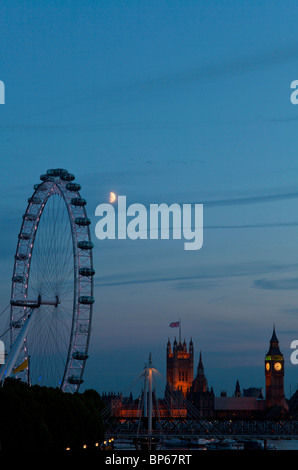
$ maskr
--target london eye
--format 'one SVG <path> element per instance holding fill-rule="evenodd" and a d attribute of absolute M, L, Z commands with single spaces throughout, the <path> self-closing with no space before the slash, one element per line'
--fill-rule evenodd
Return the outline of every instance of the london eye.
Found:
<path fill-rule="evenodd" d="M 94 298 L 93 293 L 93 278 L 95 271 L 93 267 L 92 245 L 90 233 L 90 220 L 87 216 L 86 201 L 80 194 L 81 186 L 75 180 L 75 176 L 64 169 L 50 169 L 40 176 L 41 182 L 34 185 L 34 191 L 29 199 L 22 221 L 18 237 L 13 269 L 10 306 L 10 350 L 7 359 L 0 372 L 0 380 L 11 374 L 25 381 L 43 386 L 58 387 L 64 391 L 73 393 L 78 390 L 83 381 L 84 370 L 88 356 Z"/>

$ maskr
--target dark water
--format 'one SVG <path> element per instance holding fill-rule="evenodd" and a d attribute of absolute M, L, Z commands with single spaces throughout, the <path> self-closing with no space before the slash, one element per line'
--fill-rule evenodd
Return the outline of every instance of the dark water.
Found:
<path fill-rule="evenodd" d="M 298 440 L 296 439 L 289 440 L 285 440 L 279 439 L 281 440 L 268 440 L 268 444 L 274 445 L 278 450 L 298 450 Z"/>
<path fill-rule="evenodd" d="M 298 450 L 298 439 L 285 440 L 281 439 L 275 440 L 271 440 L 267 439 L 267 450 Z M 160 450 L 207 450 L 203 447 L 201 448 L 183 445 L 175 444 L 174 440 L 170 446 L 170 440 L 169 445 L 163 445 Z M 114 447 L 114 451 L 121 450 L 136 450 L 132 442 L 128 440 L 127 441 L 118 439 L 120 440 L 115 440 Z M 264 444 L 263 440 L 258 440 L 259 443 Z"/>

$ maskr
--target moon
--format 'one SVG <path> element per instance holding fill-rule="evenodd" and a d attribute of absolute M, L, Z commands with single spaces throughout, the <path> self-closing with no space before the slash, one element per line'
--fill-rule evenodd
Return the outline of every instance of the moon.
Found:
<path fill-rule="evenodd" d="M 110 192 L 110 196 L 109 200 L 110 198 L 110 203 L 112 203 L 116 201 L 116 194 L 114 192 Z"/>

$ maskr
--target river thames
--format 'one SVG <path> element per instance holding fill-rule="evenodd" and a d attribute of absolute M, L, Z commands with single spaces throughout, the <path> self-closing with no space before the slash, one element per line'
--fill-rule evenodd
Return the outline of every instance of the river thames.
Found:
<path fill-rule="evenodd" d="M 194 451 L 199 450 L 224 450 L 222 449 L 231 450 L 241 450 L 247 449 L 241 440 L 237 441 L 227 439 L 222 441 L 221 442 L 225 445 L 216 446 L 211 444 L 218 442 L 217 440 L 206 441 L 202 440 L 195 445 L 194 444 L 176 440 L 168 440 L 164 441 L 160 448 L 161 451 L 168 450 L 175 450 L 179 451 L 186 450 L 190 450 Z M 283 450 L 287 451 L 294 450 L 298 450 L 298 439 L 267 439 L 266 444 L 266 450 Z M 136 450 L 132 440 L 115 439 L 114 443 L 113 450 L 117 451 L 128 450 Z M 246 442 L 252 443 L 251 449 L 264 449 L 264 440 L 257 440 L 253 439 L 247 439 Z"/>

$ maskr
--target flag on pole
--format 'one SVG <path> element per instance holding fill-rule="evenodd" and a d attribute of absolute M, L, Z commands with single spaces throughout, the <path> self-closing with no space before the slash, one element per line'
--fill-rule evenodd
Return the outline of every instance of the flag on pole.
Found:
<path fill-rule="evenodd" d="M 28 366 L 28 358 L 26 358 L 24 362 L 23 362 L 17 367 L 13 370 L 13 373 L 17 373 L 25 370 Z"/>
<path fill-rule="evenodd" d="M 175 327 L 179 327 L 180 325 L 180 321 L 176 321 L 178 322 L 171 322 L 169 326 L 173 328 Z"/>

